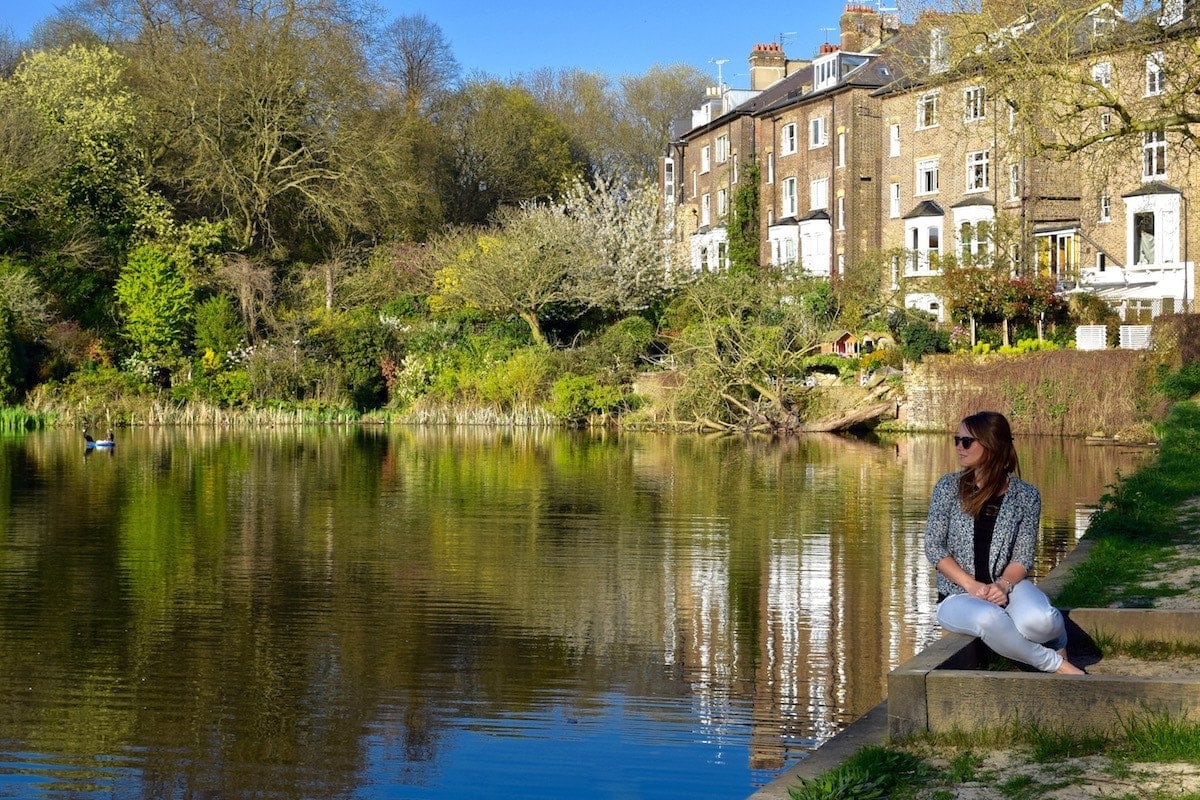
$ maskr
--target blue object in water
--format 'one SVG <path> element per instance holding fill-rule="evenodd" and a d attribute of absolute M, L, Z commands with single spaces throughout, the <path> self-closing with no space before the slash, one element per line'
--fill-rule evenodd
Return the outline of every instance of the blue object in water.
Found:
<path fill-rule="evenodd" d="M 98 448 L 111 448 L 115 447 L 115 440 L 113 432 L 109 431 L 106 439 L 99 440 L 95 440 L 89 435 L 85 428 L 84 433 L 85 445 L 87 449 Z"/>

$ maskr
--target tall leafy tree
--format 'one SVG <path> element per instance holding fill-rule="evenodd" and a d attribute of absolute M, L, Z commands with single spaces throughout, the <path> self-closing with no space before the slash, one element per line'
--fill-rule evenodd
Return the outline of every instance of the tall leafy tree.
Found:
<path fill-rule="evenodd" d="M 138 248 L 132 252 L 117 282 L 116 291 L 124 320 L 123 334 L 139 356 L 155 369 L 168 369 L 176 365 L 189 341 L 194 310 L 194 293 L 192 287 L 172 258 L 160 249 L 146 245 Z"/>
<path fill-rule="evenodd" d="M 455 223 L 476 224 L 485 222 L 497 208 L 540 199 L 557 198 L 585 166 L 572 155 L 570 132 L 525 89 L 488 80 L 470 82 L 446 100 L 435 116 L 446 137 L 449 163 L 444 190 L 446 214 Z"/>
<path fill-rule="evenodd" d="M 262 250 L 276 256 L 307 256 L 305 249 L 315 238 L 349 237 L 373 231 L 405 205 L 405 182 L 396 155 L 404 129 L 383 118 L 365 54 L 367 28 L 357 5 L 320 0 L 272 0 L 211 4 L 199 9 L 191 3 L 96 0 L 91 5 L 93 23 L 119 37 L 131 63 L 130 76 L 151 116 L 146 146 L 152 160 L 153 177 L 189 216 L 228 221 L 235 246 Z"/>
<path fill-rule="evenodd" d="M 109 252 L 119 252 L 139 221 L 159 210 L 161 201 L 151 195 L 141 174 L 134 136 L 139 121 L 135 97 L 124 84 L 125 59 L 110 48 L 73 45 L 59 51 L 34 51 L 18 65 L 8 88 L 9 102 L 20 103 L 30 110 L 61 153 L 61 163 L 55 172 L 40 176 L 58 195 L 61 208 L 58 224 L 66 229 L 81 226 L 108 240 Z"/>
<path fill-rule="evenodd" d="M 618 110 L 617 139 L 621 144 L 614 156 L 628 173 L 636 178 L 651 179 L 656 175 L 658 159 L 666 150 L 671 122 L 694 108 L 703 97 L 705 88 L 710 81 L 707 75 L 689 64 L 655 65 L 642 75 L 627 75 L 620 78 L 621 100 Z"/>

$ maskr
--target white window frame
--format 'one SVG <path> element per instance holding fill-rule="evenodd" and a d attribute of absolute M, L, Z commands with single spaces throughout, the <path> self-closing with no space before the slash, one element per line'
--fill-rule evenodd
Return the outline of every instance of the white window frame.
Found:
<path fill-rule="evenodd" d="M 828 144 L 828 132 L 827 117 L 823 115 L 809 120 L 809 149 L 823 147 Z"/>
<path fill-rule="evenodd" d="M 1111 197 L 1107 190 L 1103 190 L 1099 198 L 1099 212 L 1098 221 L 1102 223 L 1106 223 L 1111 221 Z"/>
<path fill-rule="evenodd" d="M 798 226 L 798 233 L 800 253 L 800 262 L 805 274 L 829 277 L 831 270 L 832 232 L 829 220 L 820 219 L 801 222 Z"/>
<path fill-rule="evenodd" d="M 1158 24 L 1163 27 L 1168 27 L 1182 21 L 1185 13 L 1186 3 L 1182 0 L 1163 0 L 1162 5 L 1162 10 L 1158 19 Z"/>
<path fill-rule="evenodd" d="M 939 271 L 943 240 L 942 229 L 944 221 L 942 217 L 921 217 L 905 220 L 905 247 L 908 256 L 904 268 L 904 276 L 928 274 Z"/>
<path fill-rule="evenodd" d="M 813 63 L 814 92 L 836 85 L 838 81 L 838 73 L 839 53 L 834 53 L 824 58 L 818 59 Z"/>
<path fill-rule="evenodd" d="M 673 158 L 665 157 L 663 163 L 663 174 L 664 202 L 667 207 L 675 203 L 675 199 L 676 186 L 675 179 L 675 166 Z"/>
<path fill-rule="evenodd" d="M 966 154 L 965 165 L 965 193 L 970 193 L 987 191 L 990 187 L 990 150 L 981 150 L 979 151 L 971 151 Z"/>
<path fill-rule="evenodd" d="M 1162 94 L 1165 88 L 1165 73 L 1163 67 L 1163 51 L 1156 51 L 1146 55 L 1145 66 L 1145 96 L 1149 97 Z"/>
<path fill-rule="evenodd" d="M 838 149 L 837 156 L 837 168 L 844 168 L 846 164 L 846 133 L 842 131 L 837 134 Z"/>
<path fill-rule="evenodd" d="M 1180 261 L 1182 234 L 1182 195 L 1175 193 L 1133 196 L 1125 198 L 1126 226 L 1126 263 L 1130 268 L 1159 267 L 1167 264 L 1178 265 Z M 1153 245 L 1149 248 L 1154 255 L 1146 260 L 1137 229 L 1138 217 L 1148 217 L 1152 222 Z"/>
<path fill-rule="evenodd" d="M 781 130 L 781 155 L 788 155 L 796 153 L 798 145 L 797 140 L 797 123 L 787 123 Z"/>
<path fill-rule="evenodd" d="M 1167 177 L 1167 144 L 1165 131 L 1160 130 L 1143 133 L 1142 157 L 1142 181 L 1153 181 Z"/>
<path fill-rule="evenodd" d="M 1101 133 L 1109 130 L 1111 126 L 1111 112 L 1101 112 L 1099 125 Z"/>
<path fill-rule="evenodd" d="M 959 255 L 965 262 L 969 260 L 978 264 L 992 252 L 994 245 L 993 241 L 995 213 L 991 205 L 973 205 L 953 209 L 953 219 Z"/>
<path fill-rule="evenodd" d="M 781 184 L 781 214 L 783 218 L 794 217 L 798 214 L 798 179 L 795 177 L 784 178 Z"/>
<path fill-rule="evenodd" d="M 892 123 L 889 128 L 889 157 L 895 158 L 900 156 L 901 152 L 901 125 L 898 123 Z"/>
<path fill-rule="evenodd" d="M 715 162 L 719 164 L 724 163 L 729 159 L 729 139 L 728 135 L 721 135 L 716 138 L 715 143 Z"/>
<path fill-rule="evenodd" d="M 775 184 L 775 157 L 773 151 L 767 153 L 767 174 L 766 181 L 768 185 Z"/>
<path fill-rule="evenodd" d="M 895 219 L 901 217 L 901 187 L 899 183 L 891 183 L 889 187 L 889 218 Z"/>
<path fill-rule="evenodd" d="M 845 199 L 844 195 L 839 194 L 836 199 L 836 210 L 837 222 L 836 227 L 838 231 L 845 231 Z"/>
<path fill-rule="evenodd" d="M 1101 61 L 1092 66 L 1092 78 L 1094 82 L 1106 89 L 1110 89 L 1112 85 L 1112 64 L 1108 61 Z"/>
<path fill-rule="evenodd" d="M 1012 163 L 1009 169 L 1009 199 L 1015 201 L 1021 199 L 1021 165 L 1018 163 Z"/>
<path fill-rule="evenodd" d="M 728 209 L 728 190 L 724 188 L 717 189 L 717 198 L 716 213 L 718 219 L 723 219 L 727 215 Z"/>
<path fill-rule="evenodd" d="M 711 223 L 711 198 L 709 193 L 704 193 L 701 197 L 701 205 L 700 222 L 701 226 L 709 226 Z"/>
<path fill-rule="evenodd" d="M 923 196 L 937 194 L 940 190 L 939 159 L 935 157 L 918 160 L 915 165 L 916 182 L 914 196 Z M 931 176 L 931 180 L 926 179 Z"/>
<path fill-rule="evenodd" d="M 987 103 L 986 91 L 984 86 L 967 87 L 963 93 L 964 107 L 963 116 L 964 122 L 974 122 L 986 119 L 987 115 L 986 107 Z"/>
<path fill-rule="evenodd" d="M 701 148 L 700 159 L 700 173 L 703 174 L 710 172 L 711 168 L 711 146 L 705 145 Z"/>
<path fill-rule="evenodd" d="M 939 92 L 928 92 L 917 97 L 916 105 L 916 130 L 921 130 L 938 127 L 939 97 Z"/>
<path fill-rule="evenodd" d="M 821 209 L 828 209 L 829 205 L 829 178 L 822 177 L 810 181 L 810 200 L 809 211 L 815 211 Z"/>

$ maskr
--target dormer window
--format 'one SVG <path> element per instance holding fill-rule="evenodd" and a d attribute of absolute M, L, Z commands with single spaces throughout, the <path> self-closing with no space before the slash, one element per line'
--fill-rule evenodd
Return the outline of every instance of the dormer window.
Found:
<path fill-rule="evenodd" d="M 814 92 L 836 85 L 838 81 L 838 71 L 839 53 L 834 53 L 821 59 L 816 60 L 813 65 L 814 83 Z"/>
<path fill-rule="evenodd" d="M 1112 9 L 1107 7 L 1103 7 L 1095 10 L 1090 13 L 1092 24 L 1092 34 L 1093 38 L 1100 38 L 1110 33 L 1114 30 L 1116 21 Z"/>
<path fill-rule="evenodd" d="M 1165 27 L 1181 22 L 1184 16 L 1185 0 L 1163 0 L 1162 7 L 1162 11 L 1159 17 L 1159 25 Z"/>
<path fill-rule="evenodd" d="M 930 31 L 929 71 L 934 74 L 946 71 L 949 67 L 949 44 L 947 30 L 940 28 L 935 28 Z"/>

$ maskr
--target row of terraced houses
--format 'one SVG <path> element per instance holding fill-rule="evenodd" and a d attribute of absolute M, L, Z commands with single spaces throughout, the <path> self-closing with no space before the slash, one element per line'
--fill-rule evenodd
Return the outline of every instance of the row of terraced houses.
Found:
<path fill-rule="evenodd" d="M 1176 154 L 1174 135 L 1155 130 L 1126 138 L 1128 149 L 1102 170 L 1090 169 L 1086 159 L 1099 157 L 1087 149 L 1066 159 L 1031 154 L 1018 133 L 1015 108 L 990 87 L 985 72 L 948 68 L 946 34 L 935 15 L 909 23 L 867 4 L 846 5 L 837 44 L 825 44 L 812 59 L 790 60 L 778 43 L 754 45 L 749 56 L 749 89 L 714 86 L 689 118 L 675 123 L 660 175 L 675 238 L 688 246 L 693 271 L 718 271 L 729 266 L 728 230 L 736 191 L 755 163 L 759 182 L 760 263 L 835 279 L 869 259 L 885 259 L 882 291 L 892 293 L 898 303 L 948 319 L 937 279 L 945 258 L 1007 257 L 1015 274 L 1053 276 L 1061 293 L 1095 292 L 1131 323 L 1190 309 L 1197 290 L 1189 244 L 1200 228 L 1189 194 L 1200 181 L 1200 163 Z M 1163 90 L 1162 54 L 1129 48 L 1083 47 L 1075 58 L 1085 60 L 1092 80 L 1111 91 L 1146 97 Z M 1084 9 L 1077 22 L 1095 34 L 1112 31 L 1125 21 L 1118 4 L 1096 3 Z M 1180 24 L 1191 4 L 1168 0 L 1161 24 Z M 1100 112 L 1079 119 L 1082 126 L 1114 124 Z M 1030 23 L 1014 10 L 1014 25 Z"/>

